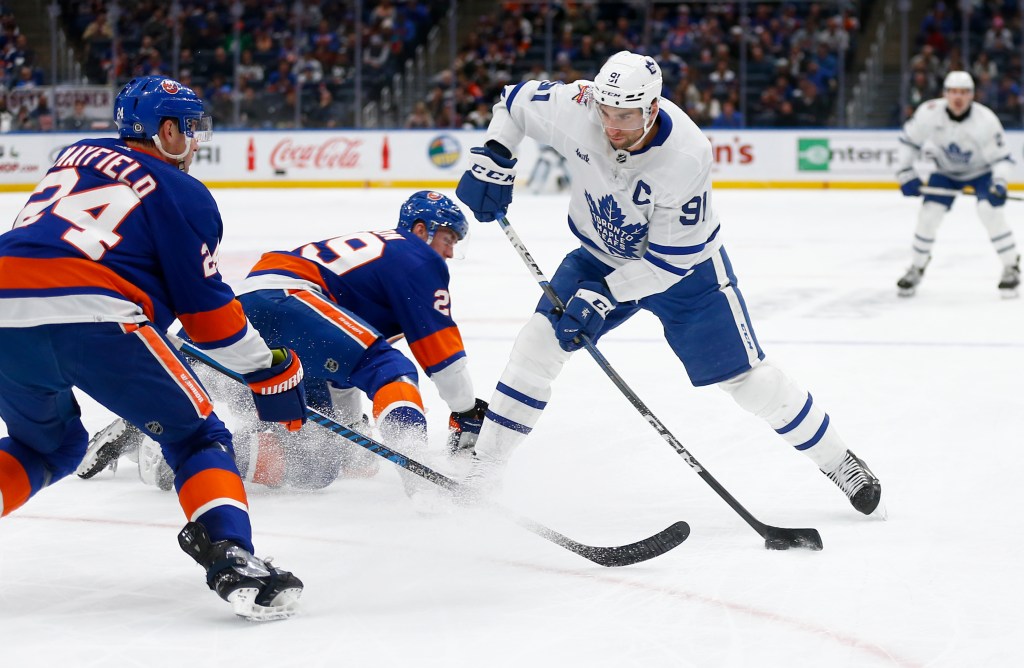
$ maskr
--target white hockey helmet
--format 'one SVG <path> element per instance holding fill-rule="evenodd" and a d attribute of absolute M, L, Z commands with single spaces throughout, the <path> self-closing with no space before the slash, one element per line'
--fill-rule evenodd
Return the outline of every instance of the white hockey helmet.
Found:
<path fill-rule="evenodd" d="M 949 72 L 944 79 L 943 90 L 954 89 L 964 89 L 974 91 L 974 83 L 970 74 L 965 71 L 960 70 Z"/>
<path fill-rule="evenodd" d="M 652 102 L 659 98 L 662 88 L 662 75 L 660 67 L 653 58 L 626 51 L 620 51 L 609 58 L 595 77 L 593 87 L 593 99 L 600 104 L 622 108 L 640 108 L 649 113 Z"/>

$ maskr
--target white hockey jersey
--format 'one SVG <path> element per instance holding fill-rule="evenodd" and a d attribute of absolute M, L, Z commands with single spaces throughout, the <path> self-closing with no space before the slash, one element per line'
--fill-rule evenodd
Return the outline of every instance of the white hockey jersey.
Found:
<path fill-rule="evenodd" d="M 565 84 L 533 80 L 505 87 L 486 135 L 513 151 L 526 135 L 552 147 L 565 157 L 572 184 L 568 226 L 590 253 L 615 270 L 605 278 L 614 298 L 623 302 L 662 292 L 686 276 L 693 266 L 711 257 L 720 247 L 718 217 L 713 207 L 711 175 L 712 155 L 710 142 L 680 108 L 665 98 L 659 99 L 659 126 L 651 144 L 635 153 L 613 149 L 591 107 L 589 80 Z"/>
<path fill-rule="evenodd" d="M 1008 180 L 1013 164 L 1001 122 L 989 108 L 977 102 L 972 102 L 969 114 L 962 121 L 953 121 L 947 112 L 947 104 L 945 98 L 937 98 L 921 104 L 904 126 L 899 138 L 900 150 L 897 178 L 903 183 L 915 177 L 913 162 L 922 159 L 935 162 L 937 172 L 958 180 L 969 180 L 991 171 L 994 178 Z"/>

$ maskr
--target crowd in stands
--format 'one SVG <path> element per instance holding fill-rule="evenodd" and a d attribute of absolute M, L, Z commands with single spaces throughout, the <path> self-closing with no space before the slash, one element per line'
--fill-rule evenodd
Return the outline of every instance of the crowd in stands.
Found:
<path fill-rule="evenodd" d="M 967 18 L 968 56 L 966 63 L 963 53 L 962 31 L 964 15 L 956 4 L 940 1 L 934 2 L 920 25 L 917 37 L 917 50 L 909 62 L 908 104 L 900 113 L 899 122 L 909 117 L 920 103 L 942 95 L 942 82 L 946 73 L 952 70 L 970 71 L 975 82 L 975 100 L 993 109 L 1006 128 L 1021 128 L 1024 124 L 1021 84 L 1022 66 L 1020 37 L 1022 33 L 1022 22 L 1018 0 L 987 0 L 983 2 L 975 2 Z"/>
<path fill-rule="evenodd" d="M 489 123 L 492 106 L 504 84 L 530 78 L 569 81 L 592 78 L 606 57 L 622 49 L 650 52 L 665 74 L 663 95 L 678 104 L 703 128 L 818 127 L 836 124 L 840 67 L 851 68 L 861 23 L 878 2 L 749 2 L 744 17 L 737 2 L 643 3 L 641 2 L 502 2 L 465 31 L 454 66 L 433 75 L 426 98 L 415 101 L 407 115 L 389 121 L 410 128 L 452 127 L 483 128 Z M 354 123 L 357 3 L 339 0 L 178 0 L 59 0 L 61 26 L 78 53 L 88 83 L 114 86 L 134 76 L 174 72 L 208 101 L 218 127 L 305 128 L 347 126 Z M 976 99 L 993 108 L 1007 127 L 1022 127 L 1021 17 L 1018 0 L 975 0 L 968 21 L 970 63 L 962 62 L 960 2 L 935 0 L 921 25 L 909 69 L 909 104 L 895 115 L 893 123 L 903 121 L 921 101 L 940 96 L 942 76 L 951 69 L 967 69 L 976 79 Z M 374 99 L 449 9 L 443 0 L 377 0 L 363 3 L 360 60 L 364 102 Z M 3 66 L 0 101 L 0 131 L 89 128 L 80 108 L 60 122 L 46 104 L 7 109 L 7 91 L 43 86 L 46 77 L 26 36 L 20 33 L 8 3 L 0 1 L 0 54 Z M 239 35 L 237 82 L 233 43 Z"/>
<path fill-rule="evenodd" d="M 504 84 L 525 79 L 573 80 L 592 78 L 607 57 L 623 49 L 651 52 L 660 64 L 664 79 L 663 95 L 680 105 L 699 125 L 713 128 L 823 126 L 834 122 L 839 66 L 850 66 L 862 15 L 871 3 L 860 3 L 860 14 L 845 7 L 851 3 L 809 2 L 751 3 L 745 29 L 739 3 L 653 3 L 651 16 L 645 14 L 643 3 L 601 2 L 555 4 L 504 2 L 499 11 L 481 17 L 461 48 L 454 68 L 457 84 L 452 92 L 451 71 L 440 73 L 429 97 L 407 118 L 406 127 L 439 126 L 485 127 L 489 118 L 480 105 L 491 106 Z M 550 71 L 545 35 L 548 22 L 555 26 Z M 745 68 L 741 71 L 741 49 L 747 49 Z M 742 118 L 744 106 L 750 119 Z"/>

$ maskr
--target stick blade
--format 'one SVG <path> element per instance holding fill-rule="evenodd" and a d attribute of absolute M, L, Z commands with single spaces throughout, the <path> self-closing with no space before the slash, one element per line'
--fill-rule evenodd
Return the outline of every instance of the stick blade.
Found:
<path fill-rule="evenodd" d="M 581 546 L 582 549 L 574 551 L 593 562 L 606 567 L 618 567 L 630 565 L 649 560 L 666 553 L 681 544 L 689 537 L 691 527 L 684 521 L 678 521 L 661 531 L 647 538 L 628 545 L 612 547 L 599 547 Z"/>
<path fill-rule="evenodd" d="M 766 549 L 773 550 L 787 550 L 791 548 L 800 548 L 818 551 L 823 550 L 823 544 L 819 533 L 816 529 L 810 528 L 793 529 L 767 526 L 764 536 Z"/>

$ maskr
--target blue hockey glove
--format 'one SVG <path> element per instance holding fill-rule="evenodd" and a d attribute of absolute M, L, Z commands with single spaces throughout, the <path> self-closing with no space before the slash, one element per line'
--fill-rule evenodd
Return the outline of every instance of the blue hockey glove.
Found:
<path fill-rule="evenodd" d="M 922 195 L 920 189 L 922 185 L 921 179 L 916 176 L 901 184 L 900 188 L 903 195 L 909 197 L 914 197 Z"/>
<path fill-rule="evenodd" d="M 305 421 L 306 397 L 303 382 L 303 369 L 298 357 L 290 350 L 286 348 L 272 349 L 272 367 L 248 373 L 243 376 L 253 394 L 253 399 L 259 420 L 283 423 L 289 431 L 298 431 Z"/>
<path fill-rule="evenodd" d="M 488 402 L 477 398 L 474 406 L 468 410 L 460 413 L 452 412 L 449 421 L 449 433 L 447 443 L 450 454 L 456 454 L 462 452 L 472 452 L 479 435 L 488 406 Z"/>
<path fill-rule="evenodd" d="M 584 281 L 579 284 L 577 292 L 568 302 L 563 313 L 555 325 L 555 333 L 561 348 L 566 351 L 572 352 L 583 347 L 582 334 L 592 338 L 599 333 L 608 314 L 617 304 L 607 287 L 602 282 Z"/>
<path fill-rule="evenodd" d="M 990 187 L 989 192 L 991 199 L 999 203 L 1005 202 L 1008 194 L 1008 189 L 1006 181 L 1002 179 L 994 179 Z"/>
<path fill-rule="evenodd" d="M 514 167 L 517 161 L 506 148 L 493 141 L 489 141 L 485 146 L 471 149 L 471 167 L 462 175 L 456 190 L 457 197 L 472 211 L 479 222 L 492 222 L 500 215 L 504 215 L 512 200 L 513 185 L 516 173 Z"/>

